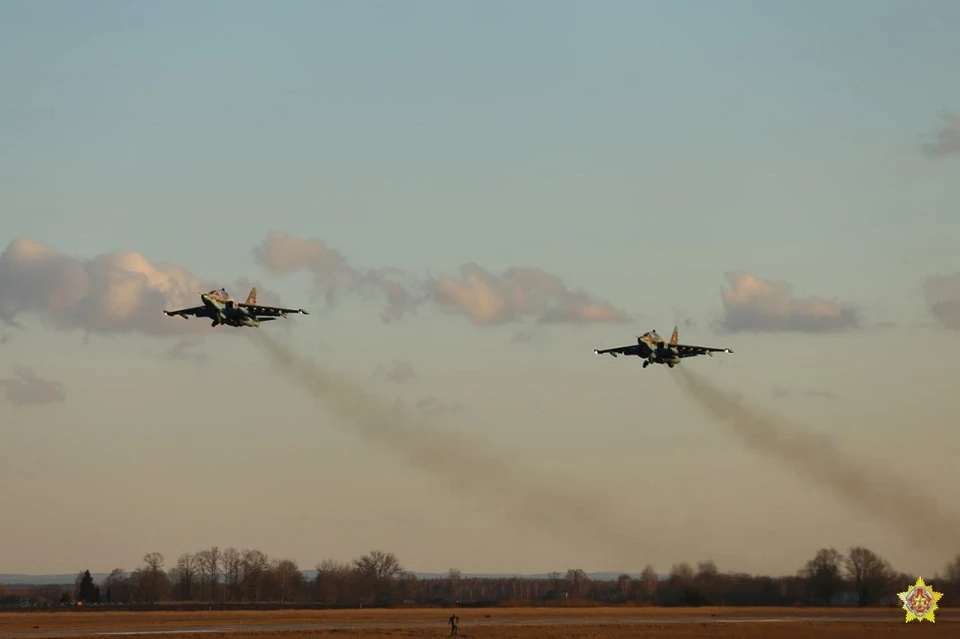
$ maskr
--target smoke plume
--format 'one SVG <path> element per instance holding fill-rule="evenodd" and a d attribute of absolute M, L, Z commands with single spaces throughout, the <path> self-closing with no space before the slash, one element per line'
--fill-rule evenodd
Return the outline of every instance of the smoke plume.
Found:
<path fill-rule="evenodd" d="M 946 512 L 930 497 L 931 485 L 915 478 L 897 477 L 857 462 L 846 455 L 825 438 L 791 429 L 773 417 L 768 417 L 742 406 L 737 398 L 714 387 L 694 373 L 678 368 L 674 374 L 681 387 L 706 412 L 722 421 L 731 433 L 752 449 L 789 467 L 802 476 L 836 495 L 854 509 L 896 528 L 920 553 L 929 553 L 931 559 L 939 560 L 956 552 L 956 544 L 960 536 L 960 519 L 955 514 Z"/>
<path fill-rule="evenodd" d="M 5 394 L 8 400 L 16 406 L 39 405 L 52 404 L 65 401 L 66 395 L 63 384 L 59 381 L 43 378 L 30 368 L 23 366 L 16 366 L 13 377 L 0 379 L 0 388 Z"/>
<path fill-rule="evenodd" d="M 949 275 L 932 276 L 925 278 L 924 287 L 926 301 L 930 312 L 943 327 L 951 329 L 960 330 L 960 272 Z"/>
<path fill-rule="evenodd" d="M 484 453 L 476 443 L 457 433 L 435 429 L 416 419 L 407 411 L 395 411 L 391 404 L 364 392 L 346 380 L 303 359 L 261 330 L 248 333 L 256 344 L 267 353 L 274 364 L 312 396 L 323 401 L 342 426 L 358 435 L 367 442 L 401 458 L 416 469 L 434 475 L 454 493 L 488 501 L 494 508 L 505 507 L 512 519 L 527 523 L 540 531 L 608 555 L 611 561 L 639 563 L 653 551 L 649 546 L 649 531 L 633 530 L 616 516 L 604 495 L 581 493 L 555 487 L 560 482 L 548 482 L 524 472 L 518 464 L 509 462 L 502 453 Z"/>
<path fill-rule="evenodd" d="M 14 376 L 0 380 L 0 388 L 14 406 L 24 406 L 50 404 L 66 401 L 67 395 L 61 382 L 41 377 L 31 368 L 24 366 L 17 366 L 14 370 Z"/>

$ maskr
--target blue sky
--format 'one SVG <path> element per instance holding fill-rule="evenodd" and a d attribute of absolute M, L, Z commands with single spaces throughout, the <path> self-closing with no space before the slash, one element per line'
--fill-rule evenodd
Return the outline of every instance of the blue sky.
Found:
<path fill-rule="evenodd" d="M 943 283 L 946 312 L 933 316 L 922 291 L 926 276 L 957 273 L 960 142 L 935 158 L 922 152 L 921 141 L 942 127 L 947 140 L 960 140 L 942 114 L 959 113 L 957 3 L 861 2 L 580 2 L 209 2 L 0 3 L 0 196 L 5 248 L 23 238 L 85 261 L 113 251 L 131 251 L 246 295 L 233 284 L 241 277 L 313 313 L 274 333 L 383 395 L 413 403 L 429 395 L 467 407 L 445 415 L 446 423 L 557 472 L 573 459 L 604 484 L 615 471 L 627 482 L 643 482 L 643 471 L 609 470 L 612 462 L 669 469 L 686 459 L 690 495 L 706 471 L 737 481 L 761 470 L 729 472 L 702 447 L 705 440 L 778 478 L 768 482 L 839 523 L 814 542 L 800 536 L 770 546 L 783 554 L 764 563 L 734 529 L 718 529 L 715 542 L 688 540 L 647 555 L 658 569 L 711 554 L 724 569 L 791 570 L 822 544 L 874 543 L 884 555 L 910 562 L 908 545 L 863 523 L 801 481 L 793 482 L 718 435 L 707 418 L 687 405 L 661 368 L 592 357 L 591 349 L 629 343 L 640 331 L 656 327 L 666 338 L 679 313 L 695 322 L 681 330 L 681 341 L 733 346 L 735 356 L 684 364 L 879 456 L 895 454 L 900 415 L 925 414 L 930 437 L 951 438 L 945 422 L 958 406 L 945 388 L 952 360 L 939 350 L 955 347 L 960 279 Z M 62 383 L 66 399 L 0 404 L 10 416 L 0 481 L 20 481 L 23 459 L 48 459 L 52 480 L 32 487 L 43 498 L 73 472 L 54 450 L 61 437 L 86 429 L 91 463 L 137 467 L 147 440 L 163 452 L 157 473 L 175 463 L 188 436 L 246 455 L 259 445 L 276 453 L 265 469 L 315 446 L 338 479 L 369 452 L 351 437 L 320 434 L 302 418 L 316 409 L 239 342 L 206 332 L 192 337 L 205 363 L 161 357 L 180 336 L 98 333 L 97 318 L 71 319 L 95 333 L 91 344 L 46 322 L 56 306 L 15 293 L 12 257 L 0 279 L 0 310 L 15 309 L 24 329 L 3 329 L 6 379 L 16 381 L 15 364 Z M 445 496 L 419 497 L 358 477 L 356 492 L 316 497 L 344 517 L 325 549 L 313 549 L 312 533 L 278 533 L 269 525 L 245 538 L 169 501 L 168 531 L 123 520 L 124 505 L 98 505 L 104 521 L 126 522 L 131 548 L 98 550 L 96 571 L 133 563 L 154 546 L 173 556 L 193 545 L 245 543 L 310 564 L 328 554 L 346 557 L 392 542 L 403 559 L 425 570 L 552 570 L 571 562 L 600 562 L 585 550 L 531 541 L 514 551 L 460 551 L 422 533 L 422 526 L 445 532 L 425 511 L 465 506 Z M 527 344 L 510 343 L 521 326 L 471 324 L 466 297 L 443 314 L 430 305 L 398 322 L 382 323 L 380 302 L 347 295 L 327 313 L 307 272 L 284 277 L 255 262 L 250 251 L 276 230 L 293 241 L 320 238 L 356 268 L 395 267 L 421 279 L 451 277 L 469 261 L 494 274 L 519 265 L 541 269 L 629 316 L 629 321 L 549 325 Z M 768 296 L 772 280 L 792 283 L 794 296 L 859 308 L 861 325 L 846 331 L 758 330 L 749 317 L 786 329 L 803 304 L 773 313 L 756 299 L 724 307 L 727 271 L 746 271 Z M 52 558 L 33 539 L 65 521 L 55 511 L 18 529 L 27 550 L 0 556 L 6 572 L 68 569 L 77 549 Z M 370 523 L 349 506 L 374 490 L 403 514 Z M 371 373 L 395 359 L 411 362 L 418 376 L 405 385 L 371 381 Z M 502 521 L 474 513 L 477 538 L 522 534 Z M 837 399 L 772 399 L 773 386 L 831 391 Z M 290 420 L 286 437 L 264 435 L 255 416 Z M 295 522 L 303 507 L 272 496 L 273 516 Z M 310 456 L 289 471 L 298 486 L 313 480 Z M 146 406 L 151 415 L 132 425 L 119 413 Z M 725 315 L 744 330 L 725 334 L 711 324 Z M 397 466 L 407 489 L 430 480 Z M 213 485 L 216 469 L 198 468 L 192 481 Z M 162 496 L 162 484 L 145 478 L 136 489 Z M 901 399 L 878 402 L 892 383 L 905 391 Z M 221 422 L 205 406 L 210 397 L 225 408 Z M 30 500 L 4 511 L 30 518 Z M 588 569 L 640 569 L 643 565 L 584 565 Z M 694 511 L 677 505 L 677 527 Z M 191 419 L 181 433 L 168 423 Z"/>

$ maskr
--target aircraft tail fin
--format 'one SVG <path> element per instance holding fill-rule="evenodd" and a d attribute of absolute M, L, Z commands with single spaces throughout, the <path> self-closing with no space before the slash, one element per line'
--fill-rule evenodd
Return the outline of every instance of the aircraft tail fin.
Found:
<path fill-rule="evenodd" d="M 255 287 L 253 287 L 250 292 L 246 300 L 246 304 L 256 304 L 257 292 Z"/>
<path fill-rule="evenodd" d="M 679 327 L 675 326 L 669 343 L 672 345 L 674 345 L 678 343 L 678 328 Z"/>

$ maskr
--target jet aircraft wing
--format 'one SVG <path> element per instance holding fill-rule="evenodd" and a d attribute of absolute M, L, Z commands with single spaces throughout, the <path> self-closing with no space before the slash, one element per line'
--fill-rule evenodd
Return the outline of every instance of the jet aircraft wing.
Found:
<path fill-rule="evenodd" d="M 185 319 L 189 316 L 202 317 L 210 317 L 210 310 L 205 306 L 198 306 L 196 307 L 186 308 L 173 311 L 164 310 L 164 313 L 168 316 L 179 316 Z"/>
<path fill-rule="evenodd" d="M 638 344 L 629 345 L 600 350 L 594 349 L 595 354 L 609 354 L 614 357 L 621 355 L 639 355 L 641 351 Z"/>
<path fill-rule="evenodd" d="M 308 315 L 309 313 L 303 309 L 294 309 L 253 304 L 244 303 L 240 303 L 236 305 L 245 309 L 252 315 L 272 317 L 281 316 L 285 316 L 288 314 L 301 314 Z"/>
<path fill-rule="evenodd" d="M 670 345 L 675 349 L 676 349 L 679 357 L 684 358 L 703 355 L 711 355 L 715 352 L 721 352 L 730 353 L 734 352 L 730 348 L 707 347 L 693 345 L 675 344 Z"/>

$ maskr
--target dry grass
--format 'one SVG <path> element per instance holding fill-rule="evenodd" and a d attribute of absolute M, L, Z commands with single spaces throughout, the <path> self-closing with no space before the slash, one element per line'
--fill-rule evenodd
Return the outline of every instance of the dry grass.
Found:
<path fill-rule="evenodd" d="M 899 609 L 724 608 L 513 608 L 508 609 L 458 610 L 462 639 L 559 639 L 578 638 L 589 639 L 638 637 L 651 638 L 742 637 L 746 639 L 808 637 L 849 639 L 904 636 L 919 637 L 960 636 L 960 609 L 939 610 L 936 624 L 903 623 Z M 141 612 L 63 611 L 0 613 L 0 636 L 16 632 L 25 632 L 39 636 L 46 632 L 184 628 L 184 633 L 164 634 L 161 639 L 225 639 L 229 637 L 268 639 L 346 638 L 393 639 L 449 636 L 449 627 L 444 624 L 451 613 L 450 609 L 408 609 L 403 610 Z M 716 623 L 708 620 L 762 618 L 820 617 L 842 617 L 846 619 L 889 617 L 891 622 L 874 621 L 763 623 Z M 427 623 L 436 625 L 412 628 L 307 628 L 276 629 L 269 626 L 300 625 L 367 624 L 386 624 Z M 261 631 L 203 633 L 189 632 L 199 627 L 264 626 Z M 690 623 L 651 622 L 640 624 L 609 623 L 611 619 L 646 619 L 660 620 L 688 618 Z M 577 624 L 563 625 L 554 622 L 565 619 L 576 620 Z"/>
<path fill-rule="evenodd" d="M 518 627 L 496 626 L 473 629 L 461 628 L 460 639 L 720 639 L 883 639 L 899 637 L 946 639 L 959 630 L 956 623 L 952 626 L 905 624 L 874 623 L 858 624 L 824 622 L 820 623 L 768 624 L 749 623 L 709 624 L 681 624 L 552 626 Z M 440 639 L 450 635 L 447 628 L 330 630 L 306 632 L 265 632 L 256 634 L 256 639 L 425 639 L 434 637 Z M 213 634 L 179 634 L 163 635 L 164 639 L 244 639 L 244 634 Z"/>

